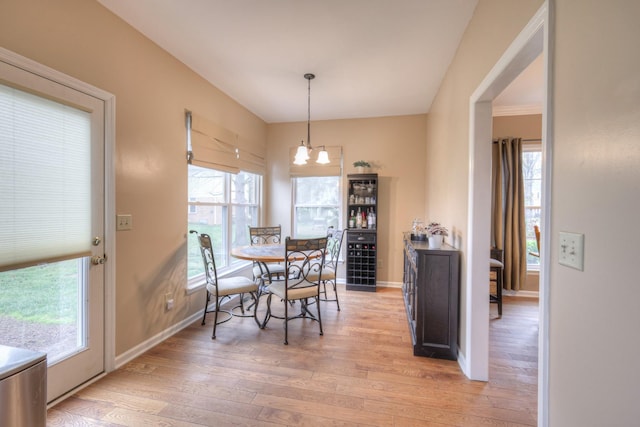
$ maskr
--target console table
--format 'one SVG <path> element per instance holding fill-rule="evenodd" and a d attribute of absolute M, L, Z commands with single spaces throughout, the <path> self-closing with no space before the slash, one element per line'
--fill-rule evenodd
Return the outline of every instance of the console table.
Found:
<path fill-rule="evenodd" d="M 410 233 L 404 235 L 404 263 L 403 294 L 413 345 L 414 355 L 455 360 L 457 359 L 458 322 L 459 310 L 459 251 L 444 243 L 440 249 L 429 249 L 427 242 L 410 240 Z"/>

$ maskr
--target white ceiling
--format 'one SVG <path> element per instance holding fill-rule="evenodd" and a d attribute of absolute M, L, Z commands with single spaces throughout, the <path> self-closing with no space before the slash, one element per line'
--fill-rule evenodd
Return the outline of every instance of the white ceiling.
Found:
<path fill-rule="evenodd" d="M 103 5 L 214 85 L 268 123 L 307 120 L 307 80 L 302 76 L 309 71 L 317 76 L 311 83 L 311 119 L 316 120 L 386 116 L 427 113 L 478 0 L 158 0 L 97 0 Z"/>
<path fill-rule="evenodd" d="M 542 114 L 542 108 L 544 88 L 543 75 L 543 57 L 541 53 L 499 96 L 494 99 L 493 104 L 493 115 L 499 115 Z"/>

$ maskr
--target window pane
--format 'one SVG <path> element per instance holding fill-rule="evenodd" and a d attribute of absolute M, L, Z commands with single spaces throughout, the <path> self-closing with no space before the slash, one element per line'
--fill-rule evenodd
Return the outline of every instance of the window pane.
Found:
<path fill-rule="evenodd" d="M 262 176 L 245 172 L 234 174 L 189 165 L 188 230 L 196 230 L 200 233 L 205 233 L 211 235 L 216 266 L 219 274 L 224 272 L 220 271 L 231 264 L 243 262 L 230 256 L 231 247 L 249 244 L 248 225 L 258 225 L 260 193 L 262 184 Z M 194 278 L 205 273 L 196 234 L 189 234 L 188 243 L 188 278 Z"/>
<path fill-rule="evenodd" d="M 294 235 L 298 238 L 325 236 L 330 225 L 335 228 L 339 228 L 339 208 L 323 207 L 297 207 L 295 211 L 295 228 Z"/>
<path fill-rule="evenodd" d="M 241 172 L 231 176 L 231 202 L 235 204 L 244 204 L 246 203 L 257 204 L 257 192 L 259 176 L 245 172 Z"/>
<path fill-rule="evenodd" d="M 84 258 L 46 264 L 0 273 L 0 344 L 43 352 L 47 352 L 47 361 L 50 365 L 86 347 L 82 311 L 79 301 L 83 301 L 83 266 Z"/>
<path fill-rule="evenodd" d="M 189 165 L 189 177 L 188 181 L 189 191 L 189 200 L 193 201 L 209 203 L 225 203 L 225 173 L 211 169 L 203 168 L 191 165 Z"/>
<path fill-rule="evenodd" d="M 188 230 L 197 230 L 198 232 L 210 235 L 217 269 L 226 266 L 226 251 L 224 247 L 224 238 L 226 223 L 224 216 L 226 209 L 222 206 L 200 205 L 195 214 L 189 213 L 188 226 Z M 196 275 L 205 273 L 199 245 L 196 234 L 189 233 L 188 238 L 188 277 L 192 277 Z"/>
<path fill-rule="evenodd" d="M 258 214 L 257 206 L 232 206 L 232 230 L 231 247 L 250 245 L 249 226 L 257 226 L 258 224 L 257 218 Z M 232 262 L 239 261 L 239 260 L 232 258 Z"/>
<path fill-rule="evenodd" d="M 295 178 L 296 182 L 295 202 L 297 206 L 306 205 L 329 205 L 338 206 L 340 199 L 340 177 L 334 176 L 329 177 L 303 177 Z"/>
<path fill-rule="evenodd" d="M 542 180 L 541 159 L 542 161 L 541 151 L 525 151 L 522 155 L 522 167 L 524 183 L 525 199 L 525 214 L 526 232 L 527 254 L 527 265 L 529 269 L 538 269 L 540 264 L 540 258 L 529 254 L 529 252 L 538 252 L 534 229 L 534 225 L 540 225 L 541 203 L 541 188 Z"/>
<path fill-rule="evenodd" d="M 326 234 L 328 227 L 340 228 L 341 221 L 340 216 L 341 209 L 340 200 L 340 177 L 332 176 L 330 177 L 303 177 L 295 178 L 294 185 L 295 190 L 294 211 L 294 236 L 298 238 L 322 236 Z"/>

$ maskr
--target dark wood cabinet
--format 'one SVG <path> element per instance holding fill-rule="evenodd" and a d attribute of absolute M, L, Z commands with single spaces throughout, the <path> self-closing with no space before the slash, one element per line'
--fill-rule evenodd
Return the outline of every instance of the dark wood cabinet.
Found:
<path fill-rule="evenodd" d="M 348 199 L 347 210 L 348 226 L 346 238 L 346 290 L 352 290 L 376 292 L 377 246 L 377 214 L 378 178 L 377 174 L 348 174 Z"/>
<path fill-rule="evenodd" d="M 459 308 L 459 251 L 444 243 L 440 249 L 429 249 L 427 242 L 412 241 L 407 233 L 404 238 L 404 262 L 403 293 L 408 320 L 413 343 L 414 355 L 457 360 L 457 351 Z"/>

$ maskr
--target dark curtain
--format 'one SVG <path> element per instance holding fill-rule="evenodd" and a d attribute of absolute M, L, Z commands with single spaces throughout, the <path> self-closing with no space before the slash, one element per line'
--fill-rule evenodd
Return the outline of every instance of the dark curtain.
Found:
<path fill-rule="evenodd" d="M 500 138 L 493 141 L 492 179 L 493 183 L 492 196 L 492 245 L 504 251 L 504 289 L 519 290 L 524 284 L 526 272 L 526 228 L 524 214 L 524 190 L 522 168 L 522 138 Z"/>

